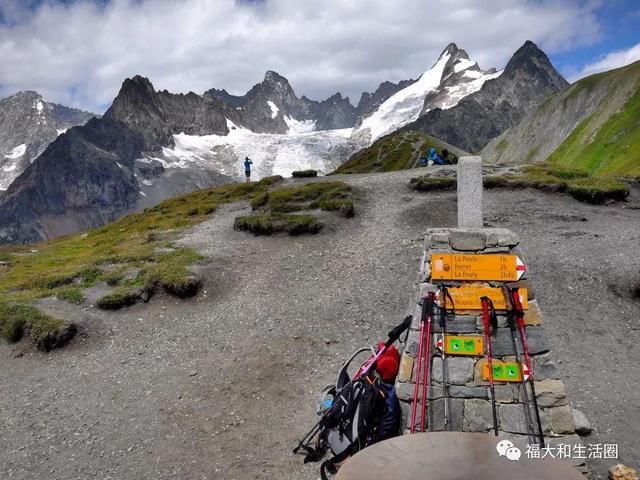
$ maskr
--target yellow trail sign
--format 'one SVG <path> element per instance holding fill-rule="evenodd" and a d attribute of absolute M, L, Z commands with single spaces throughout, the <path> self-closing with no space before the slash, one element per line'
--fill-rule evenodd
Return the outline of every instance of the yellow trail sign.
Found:
<path fill-rule="evenodd" d="M 482 310 L 480 298 L 484 296 L 490 298 L 496 310 L 506 310 L 506 304 L 503 290 L 499 288 L 468 285 L 470 286 L 452 287 L 447 289 L 453 300 L 455 311 L 466 310 Z M 527 292 L 527 288 L 519 288 L 518 291 L 523 309 L 528 309 Z"/>
<path fill-rule="evenodd" d="M 520 258 L 515 255 L 499 254 L 467 254 L 433 253 L 431 257 L 431 274 L 433 280 L 459 280 L 476 281 L 480 280 L 491 281 L 518 281 L 527 269 Z"/>

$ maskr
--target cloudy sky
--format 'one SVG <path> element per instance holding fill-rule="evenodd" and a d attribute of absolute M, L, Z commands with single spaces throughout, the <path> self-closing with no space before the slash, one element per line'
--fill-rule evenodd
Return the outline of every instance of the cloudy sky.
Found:
<path fill-rule="evenodd" d="M 262 79 L 266 70 L 273 69 L 287 77 L 298 94 L 321 100 L 339 90 L 356 104 L 362 91 L 373 91 L 381 81 L 415 78 L 428 69 L 448 42 L 455 42 L 484 68 L 504 66 L 513 52 L 528 38 L 539 45 L 568 80 L 640 60 L 640 2 L 633 0 L 327 0 L 321 2 L 310 0 L 0 0 L 0 98 L 25 89 L 38 90 L 49 100 L 101 113 L 108 107 L 125 77 L 141 74 L 150 78 L 157 89 L 200 93 L 215 86 L 240 95 Z"/>

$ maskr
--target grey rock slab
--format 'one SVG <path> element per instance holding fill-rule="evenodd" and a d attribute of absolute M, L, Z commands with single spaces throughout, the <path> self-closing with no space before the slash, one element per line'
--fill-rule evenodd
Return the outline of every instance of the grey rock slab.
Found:
<path fill-rule="evenodd" d="M 403 401 L 412 401 L 414 392 L 414 383 L 396 383 L 395 387 L 396 389 L 396 393 L 399 399 Z"/>
<path fill-rule="evenodd" d="M 427 410 L 428 414 L 430 430 L 435 431 L 449 430 L 452 431 L 461 431 L 463 426 L 464 400 L 451 398 L 447 399 L 448 420 L 448 424 L 446 428 L 444 422 L 444 410 L 445 400 L 441 398 L 429 402 Z"/>
<path fill-rule="evenodd" d="M 574 424 L 576 433 L 581 436 L 585 436 L 590 435 L 593 431 L 593 429 L 585 414 L 581 411 L 577 409 L 572 409 Z"/>
<path fill-rule="evenodd" d="M 477 331 L 476 318 L 474 315 L 455 315 L 452 319 L 450 314 L 446 320 L 445 331 L 448 333 L 474 333 Z M 439 332 L 440 327 L 436 325 L 436 328 Z"/>
<path fill-rule="evenodd" d="M 552 431 L 556 434 L 571 434 L 575 433 L 575 424 L 572 409 L 567 405 L 548 409 L 548 414 L 550 419 Z"/>
<path fill-rule="evenodd" d="M 463 431 L 472 432 L 487 432 L 493 429 L 494 425 L 492 405 L 490 401 L 474 399 L 465 400 L 464 410 Z"/>
<path fill-rule="evenodd" d="M 533 356 L 533 362 L 534 377 L 536 380 L 551 379 L 559 379 L 561 373 L 555 362 L 551 359 L 550 355 Z"/>
<path fill-rule="evenodd" d="M 474 367 L 474 359 L 461 357 L 447 357 L 445 362 L 446 366 L 447 383 L 452 384 L 463 385 L 469 382 L 473 379 Z M 442 359 L 436 356 L 433 360 L 432 377 L 435 382 L 442 382 L 443 375 L 442 364 Z"/>
<path fill-rule="evenodd" d="M 552 407 L 566 405 L 568 402 L 566 394 L 566 390 L 563 381 L 552 379 L 545 379 L 540 381 L 535 381 L 535 386 L 537 402 L 540 407 Z"/>
<path fill-rule="evenodd" d="M 527 343 L 530 355 L 535 355 L 547 352 L 550 350 L 548 339 L 546 337 L 544 327 L 540 326 L 528 326 L 526 329 Z M 492 351 L 494 356 L 515 355 L 510 328 L 498 328 L 492 340 Z M 517 346 L 522 355 L 522 345 L 518 334 Z"/>
<path fill-rule="evenodd" d="M 499 413 L 501 431 L 522 434 L 527 434 L 529 430 L 529 426 L 527 421 L 525 408 L 526 408 L 524 404 L 503 404 L 498 406 Z"/>
<path fill-rule="evenodd" d="M 494 388 L 496 398 L 496 402 L 501 403 L 512 403 L 517 402 L 518 396 L 517 390 L 517 386 L 508 384 L 506 385 L 495 385 Z"/>
<path fill-rule="evenodd" d="M 482 231 L 466 230 L 452 230 L 449 240 L 450 245 L 454 250 L 463 251 L 467 251 L 474 252 L 481 251 L 485 248 L 486 236 Z"/>

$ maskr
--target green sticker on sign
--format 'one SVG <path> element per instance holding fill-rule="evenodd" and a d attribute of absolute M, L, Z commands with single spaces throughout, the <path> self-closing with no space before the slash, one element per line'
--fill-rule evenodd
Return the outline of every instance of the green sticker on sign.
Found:
<path fill-rule="evenodd" d="M 521 376 L 519 364 L 515 362 L 505 362 L 495 359 L 492 361 L 493 371 L 493 377 L 494 381 L 505 382 L 520 382 L 522 377 Z M 489 368 L 486 359 L 481 360 L 481 362 L 485 362 L 482 366 L 483 377 L 484 381 L 489 379 Z"/>
<path fill-rule="evenodd" d="M 480 336 L 461 336 L 445 335 L 445 353 L 453 355 L 458 355 L 483 356 L 483 338 Z"/>

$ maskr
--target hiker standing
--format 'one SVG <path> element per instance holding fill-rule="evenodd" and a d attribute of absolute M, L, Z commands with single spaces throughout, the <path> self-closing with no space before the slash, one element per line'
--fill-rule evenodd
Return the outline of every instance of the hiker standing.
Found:
<path fill-rule="evenodd" d="M 251 166 L 253 163 L 251 159 L 247 156 L 245 159 L 244 164 L 246 180 L 246 182 L 250 182 L 251 170 Z"/>

